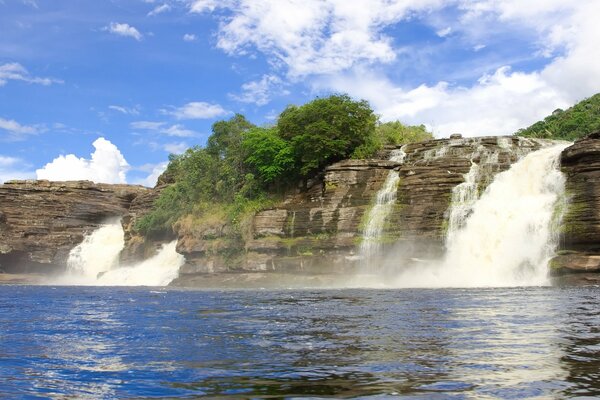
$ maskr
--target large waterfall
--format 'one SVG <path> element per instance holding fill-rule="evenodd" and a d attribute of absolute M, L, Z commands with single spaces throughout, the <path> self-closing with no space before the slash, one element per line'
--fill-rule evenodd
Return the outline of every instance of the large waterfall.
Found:
<path fill-rule="evenodd" d="M 93 232 L 86 236 L 83 242 L 71 250 L 67 263 L 67 272 L 57 283 L 84 285 L 111 286 L 165 286 L 178 276 L 179 267 L 184 263 L 184 257 L 175 251 L 176 241 L 163 245 L 155 256 L 136 264 L 119 266 L 119 255 L 124 246 L 123 229 L 119 220 L 109 221 Z"/>
<path fill-rule="evenodd" d="M 459 213 L 465 220 L 450 225 L 447 235 L 446 254 L 441 262 L 405 271 L 397 280 L 396 285 L 402 287 L 454 287 L 543 285 L 547 283 L 547 263 L 552 256 L 558 243 L 557 227 L 559 220 L 559 202 L 564 201 L 564 177 L 558 167 L 559 154 L 568 144 L 564 144 L 542 149 L 531 153 L 513 165 L 509 170 L 499 173 L 478 200 L 472 204 L 470 215 Z M 455 192 L 465 189 L 458 187 Z M 457 208 L 465 204 L 456 204 Z"/>
<path fill-rule="evenodd" d="M 380 252 L 382 240 L 382 234 L 385 222 L 392 210 L 397 197 L 398 184 L 400 180 L 398 172 L 392 169 L 390 170 L 382 187 L 378 192 L 376 196 L 375 203 L 369 212 L 363 232 L 360 248 L 360 254 L 363 260 L 364 265 L 368 266 L 374 256 Z M 406 154 L 403 148 L 392 150 L 389 160 L 400 163 L 404 161 Z"/>

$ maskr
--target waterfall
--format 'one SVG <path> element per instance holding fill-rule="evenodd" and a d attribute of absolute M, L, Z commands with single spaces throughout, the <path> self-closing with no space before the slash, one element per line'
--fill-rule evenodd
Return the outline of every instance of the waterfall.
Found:
<path fill-rule="evenodd" d="M 57 283 L 68 284 L 102 286 L 165 286 L 178 276 L 179 267 L 185 262 L 184 257 L 176 252 L 176 241 L 163 245 L 155 256 L 139 263 L 123 266 L 119 266 L 119 256 L 124 246 L 124 233 L 119 220 L 112 220 L 104 224 L 84 238 L 83 242 L 71 250 L 67 263 L 67 273 Z"/>
<path fill-rule="evenodd" d="M 392 210 L 397 196 L 398 184 L 400 180 L 398 172 L 392 169 L 390 170 L 382 187 L 378 192 L 376 196 L 375 203 L 369 212 L 362 234 L 362 241 L 360 247 L 360 252 L 362 260 L 368 265 L 374 256 L 379 253 L 381 246 L 383 229 L 386 219 Z M 392 151 L 389 160 L 400 163 L 404 161 L 406 154 L 403 147 Z"/>
<path fill-rule="evenodd" d="M 455 224 L 449 227 L 446 254 L 442 262 L 403 273 L 399 278 L 397 284 L 404 287 L 446 287 L 543 285 L 547 283 L 547 263 L 553 255 L 558 243 L 557 227 L 560 217 L 557 213 L 559 202 L 564 201 L 564 191 L 565 179 L 558 167 L 560 154 L 569 144 L 560 144 L 530 153 L 505 171 L 498 174 L 479 199 L 473 204 L 471 213 L 462 224 Z"/>
<path fill-rule="evenodd" d="M 85 236 L 84 241 L 70 251 L 67 263 L 67 274 L 79 277 L 86 280 L 94 280 L 101 274 L 117 266 L 119 259 L 119 255 L 124 246 L 124 241 L 123 230 L 119 219 L 113 219 L 100 226 L 99 228 L 90 234 Z"/>

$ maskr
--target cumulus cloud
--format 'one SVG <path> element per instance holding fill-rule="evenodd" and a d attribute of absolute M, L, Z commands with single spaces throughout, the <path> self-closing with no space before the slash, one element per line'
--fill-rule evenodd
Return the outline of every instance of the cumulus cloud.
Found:
<path fill-rule="evenodd" d="M 171 109 L 165 109 L 161 111 L 165 114 L 171 115 L 178 119 L 209 119 L 230 114 L 221 105 L 204 102 L 190 102 L 180 107 Z"/>
<path fill-rule="evenodd" d="M 102 29 L 110 33 L 121 36 L 134 38 L 135 40 L 140 41 L 143 39 L 143 35 L 134 27 L 126 23 L 120 23 L 112 22 L 107 26 Z"/>
<path fill-rule="evenodd" d="M 520 0 L 409 0 L 400 2 L 388 0 L 308 0 L 301 2 L 290 0 L 198 0 L 188 2 L 189 12 L 208 13 L 220 8 L 217 47 L 231 55 L 253 56 L 258 52 L 265 56 L 272 70 L 259 80 L 243 84 L 241 93 L 229 95 L 239 101 L 263 105 L 281 88 L 268 78 L 283 74 L 292 82 L 305 82 L 317 93 L 340 91 L 369 100 L 384 120 L 400 119 L 410 123 L 426 123 L 441 137 L 458 131 L 466 135 L 509 134 L 543 117 L 558 107 L 563 108 L 600 91 L 600 27 L 596 21 L 600 11 L 600 1 L 531 0 L 525 3 Z M 472 70 L 456 71 L 463 75 L 460 80 L 441 76 L 437 81 L 417 82 L 406 79 L 400 82 L 392 78 L 410 62 L 425 69 L 431 60 L 425 51 L 422 56 L 410 58 L 418 49 L 412 47 L 398 48 L 386 33 L 391 27 L 410 19 L 417 19 L 430 26 L 432 32 L 446 39 L 443 44 L 478 52 L 487 46 L 492 50 L 499 39 L 518 33 L 528 45 L 527 61 L 536 61 L 537 69 L 519 70 L 515 61 L 523 61 L 523 54 L 513 58 L 486 58 L 487 51 L 479 58 L 478 77 Z M 427 51 L 437 53 L 433 43 Z"/>
<path fill-rule="evenodd" d="M 464 29 L 470 29 L 467 22 L 475 18 L 483 18 L 489 25 L 494 18 L 499 23 L 520 24 L 536 32 L 540 39 L 539 48 L 547 56 L 556 52 L 556 56 L 548 58 L 545 66 L 537 70 L 526 72 L 515 70 L 508 64 L 483 75 L 471 85 L 459 85 L 443 81 L 433 84 L 422 84 L 415 87 L 398 85 L 383 74 L 376 74 L 366 68 L 356 67 L 351 70 L 326 76 L 317 76 L 313 82 L 313 88 L 318 91 L 346 91 L 353 96 L 368 99 L 384 120 L 398 119 L 410 123 L 424 123 L 431 127 L 438 136 L 445 136 L 457 132 L 467 135 L 510 134 L 544 117 L 557 108 L 564 108 L 600 90 L 600 53 L 596 50 L 600 45 L 600 29 L 593 16 L 600 14 L 600 2 L 565 3 L 560 1 L 528 2 L 527 7 L 517 1 L 502 2 L 481 0 L 462 3 Z M 479 32 L 468 32 L 476 40 L 480 40 Z M 479 50 L 484 47 L 478 46 L 474 50 Z M 558 21 L 555 15 L 562 15 Z"/>
<path fill-rule="evenodd" d="M 14 80 L 21 81 L 29 83 L 45 85 L 46 86 L 50 85 L 54 83 L 64 83 L 60 80 L 49 78 L 43 78 L 39 77 L 31 76 L 27 69 L 20 64 L 15 62 L 10 63 L 0 64 L 0 86 L 4 86 L 9 80 Z"/>
<path fill-rule="evenodd" d="M 264 74 L 260 80 L 248 82 L 242 85 L 242 92 L 239 94 L 230 94 L 230 97 L 238 101 L 245 103 L 252 103 L 261 106 L 270 102 L 271 98 L 274 94 L 280 94 L 285 95 L 290 93 L 283 89 L 283 81 L 278 77 L 274 75 Z"/>
<path fill-rule="evenodd" d="M 56 181 L 77 180 L 88 180 L 99 183 L 126 183 L 126 174 L 130 167 L 119 149 L 109 141 L 101 137 L 92 143 L 95 149 L 89 159 L 84 158 L 80 158 L 73 154 L 61 155 L 40 169 L 36 170 L 37 179 L 44 179 Z"/>
<path fill-rule="evenodd" d="M 197 40 L 198 39 L 196 35 L 194 34 L 189 34 L 187 33 L 183 35 L 183 40 L 187 42 L 192 42 Z"/>
<path fill-rule="evenodd" d="M 233 0 L 220 2 L 201 0 L 190 3 L 190 11 L 198 13 L 210 12 L 219 7 L 229 10 L 232 14 L 219 25 L 217 46 L 229 54 L 246 54 L 255 49 L 267 55 L 273 64 L 285 66 L 290 77 L 300 77 L 312 74 L 331 73 L 348 69 L 359 63 L 389 63 L 397 59 L 391 38 L 384 33 L 385 27 L 410 17 L 412 13 L 425 10 L 444 4 L 442 0 L 397 1 L 385 0 L 357 0 L 353 1 L 329 0 L 306 0 L 301 2 L 293 0 Z"/>

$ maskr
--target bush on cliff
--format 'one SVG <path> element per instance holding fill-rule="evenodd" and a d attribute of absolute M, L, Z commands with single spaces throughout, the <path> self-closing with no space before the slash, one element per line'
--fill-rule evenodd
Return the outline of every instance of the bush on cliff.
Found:
<path fill-rule="evenodd" d="M 585 136 L 595 131 L 600 130 L 600 94 L 595 95 L 576 104 L 572 107 L 566 110 L 557 109 L 550 115 L 543 120 L 539 121 L 527 128 L 519 130 L 516 135 L 527 137 L 568 140 L 571 141 Z"/>

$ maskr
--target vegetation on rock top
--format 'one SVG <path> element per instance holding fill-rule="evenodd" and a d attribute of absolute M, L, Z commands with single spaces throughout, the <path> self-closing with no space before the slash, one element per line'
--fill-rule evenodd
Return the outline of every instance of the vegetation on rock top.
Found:
<path fill-rule="evenodd" d="M 566 110 L 557 109 L 550 115 L 543 120 L 535 123 L 527 128 L 521 129 L 514 134 L 525 137 L 555 139 L 572 141 L 585 136 L 593 132 L 600 130 L 600 93 L 599 93 L 576 104 Z"/>

